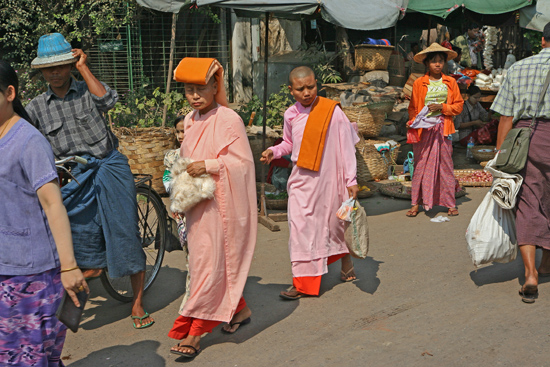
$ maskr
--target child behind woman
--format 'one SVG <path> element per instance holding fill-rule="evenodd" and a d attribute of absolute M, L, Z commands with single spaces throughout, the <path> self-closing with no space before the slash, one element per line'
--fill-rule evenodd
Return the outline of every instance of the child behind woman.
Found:
<path fill-rule="evenodd" d="M 0 60 L 0 153 L 2 160 L 0 167 L 0 243 L 0 343 L 0 363 L 4 366 L 64 366 L 60 359 L 67 329 L 55 316 L 64 288 L 78 307 L 76 292 L 89 291 L 87 285 L 74 257 L 69 221 L 61 197 L 52 149 L 46 139 L 28 122 L 29 118 L 18 97 L 18 85 L 17 74 L 7 62 Z"/>

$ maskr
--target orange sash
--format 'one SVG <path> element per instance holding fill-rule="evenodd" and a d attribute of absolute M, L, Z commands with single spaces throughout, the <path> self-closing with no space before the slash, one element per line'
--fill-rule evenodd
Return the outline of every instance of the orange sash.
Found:
<path fill-rule="evenodd" d="M 300 167 L 315 171 L 319 171 L 321 161 L 324 148 L 327 131 L 335 108 L 339 103 L 329 99 L 321 97 L 317 97 L 316 101 L 314 102 L 307 121 L 305 128 L 298 158 L 297 165 Z"/>

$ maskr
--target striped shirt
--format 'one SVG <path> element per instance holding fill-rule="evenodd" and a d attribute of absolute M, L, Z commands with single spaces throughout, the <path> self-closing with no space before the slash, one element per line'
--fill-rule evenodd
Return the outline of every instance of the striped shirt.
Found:
<path fill-rule="evenodd" d="M 118 99 L 117 93 L 102 82 L 107 92 L 104 96 L 98 97 L 89 92 L 87 84 L 83 81 L 77 81 L 71 78 L 71 84 L 64 98 L 57 97 L 49 86 L 48 91 L 34 98 L 26 107 L 32 122 L 47 139 L 51 145 L 56 158 L 61 159 L 74 155 L 82 155 L 87 154 L 101 159 L 108 155 L 112 150 L 118 148 L 118 140 L 108 127 L 103 114 L 113 108 Z"/>
<path fill-rule="evenodd" d="M 509 68 L 503 84 L 498 93 L 491 107 L 492 110 L 504 116 L 513 116 L 513 122 L 524 119 L 531 120 L 533 117 L 544 82 L 550 69 L 550 48 L 543 48 L 539 54 L 526 58 L 515 63 Z M 550 94 L 548 91 L 537 111 L 535 117 L 550 119 Z"/>

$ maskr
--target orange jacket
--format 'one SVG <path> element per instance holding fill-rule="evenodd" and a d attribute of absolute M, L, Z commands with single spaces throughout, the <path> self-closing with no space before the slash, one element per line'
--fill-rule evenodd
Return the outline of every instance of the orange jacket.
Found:
<path fill-rule="evenodd" d="M 464 101 L 462 97 L 457 83 L 454 78 L 442 74 L 443 83 L 446 84 L 448 90 L 447 101 L 443 105 L 442 113 L 444 116 L 444 137 L 454 133 L 455 129 L 453 120 L 453 116 L 459 115 L 462 111 Z M 429 75 L 427 74 L 415 80 L 412 91 L 411 100 L 408 109 L 409 117 L 409 121 L 413 121 L 424 106 L 427 92 L 427 87 L 429 84 Z M 423 129 L 416 129 L 420 139 Z"/>

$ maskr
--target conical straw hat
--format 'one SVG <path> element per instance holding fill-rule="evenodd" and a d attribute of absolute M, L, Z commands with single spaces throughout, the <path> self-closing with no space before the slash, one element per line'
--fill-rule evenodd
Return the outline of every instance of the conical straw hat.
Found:
<path fill-rule="evenodd" d="M 423 63 L 423 62 L 426 57 L 428 53 L 438 52 L 442 52 L 447 54 L 447 61 L 453 59 L 457 57 L 457 53 L 437 43 L 432 43 L 431 45 L 422 51 L 418 53 L 414 56 L 414 61 L 418 63 Z"/>

